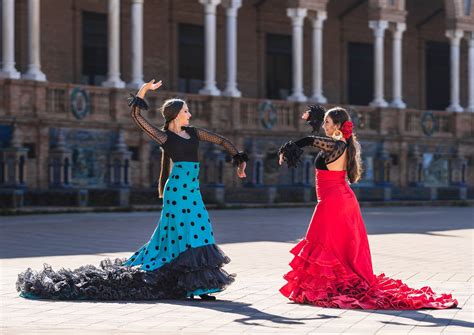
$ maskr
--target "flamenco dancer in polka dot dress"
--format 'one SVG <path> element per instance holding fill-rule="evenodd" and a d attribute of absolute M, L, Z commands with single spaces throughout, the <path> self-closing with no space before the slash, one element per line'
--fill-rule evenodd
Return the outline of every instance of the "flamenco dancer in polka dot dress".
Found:
<path fill-rule="evenodd" d="M 46 264 L 44 270 L 38 273 L 29 269 L 18 276 L 17 289 L 25 298 L 120 300 L 177 299 L 198 296 L 205 300 L 216 300 L 209 294 L 221 291 L 235 280 L 233 276 L 221 268 L 231 261 L 215 243 L 211 222 L 200 193 L 199 178 L 198 146 L 201 140 L 221 145 L 231 156 L 239 178 L 245 178 L 246 154 L 238 151 L 230 141 L 221 136 L 206 130 L 188 126 L 191 115 L 185 102 L 179 99 L 169 99 L 160 107 L 166 122 L 162 130 L 153 125 L 141 115 L 140 110 L 148 107 L 143 99 L 147 90 L 157 90 L 161 85 L 161 81 L 157 83 L 152 80 L 142 86 L 137 95 L 129 100 L 132 117 L 139 127 L 163 148 L 161 172 L 159 183 L 159 193 L 163 200 L 163 206 L 159 222 L 149 241 L 126 260 L 102 260 L 100 268 L 88 265 L 75 270 L 62 269 L 56 273 Z M 171 160 L 173 165 L 170 172 Z"/>

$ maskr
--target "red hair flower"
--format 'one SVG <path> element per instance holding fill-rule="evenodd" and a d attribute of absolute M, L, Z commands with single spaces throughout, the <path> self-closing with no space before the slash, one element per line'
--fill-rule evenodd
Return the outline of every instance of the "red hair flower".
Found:
<path fill-rule="evenodd" d="M 353 123 L 350 121 L 345 121 L 340 129 L 342 133 L 344 138 L 347 139 L 352 136 L 353 128 Z"/>

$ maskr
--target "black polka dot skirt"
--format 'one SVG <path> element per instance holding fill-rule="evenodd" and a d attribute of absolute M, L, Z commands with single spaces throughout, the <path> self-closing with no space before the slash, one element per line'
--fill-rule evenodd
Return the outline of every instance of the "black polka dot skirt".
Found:
<path fill-rule="evenodd" d="M 165 186 L 161 216 L 157 226 L 149 241 L 135 252 L 127 259 L 103 260 L 98 267 L 86 265 L 74 270 L 66 269 L 55 271 L 46 263 L 42 271 L 36 272 L 29 268 L 24 272 L 19 274 L 16 285 L 21 297 L 66 300 L 84 299 L 89 300 L 135 300 L 178 299 L 196 295 L 218 292 L 223 290 L 234 281 L 235 275 L 227 273 L 222 267 L 231 261 L 216 244 L 209 216 L 202 200 L 199 185 L 199 162 L 175 162 Z"/>
<path fill-rule="evenodd" d="M 208 258 L 213 258 L 211 254 L 222 254 L 219 258 L 229 261 L 216 246 L 210 218 L 202 199 L 199 186 L 199 162 L 174 162 L 172 170 L 164 188 L 163 207 L 159 223 L 148 242 L 138 250 L 127 260 L 126 265 L 134 266 L 139 265 L 143 271 L 153 271 L 161 268 L 165 265 L 172 263 L 180 257 L 183 258 L 196 256 L 205 249 Z M 199 287 L 187 292 L 188 295 L 193 294 L 195 295 L 220 291 L 220 287 Z M 208 266 L 207 260 L 201 258 L 204 262 L 202 266 Z"/>

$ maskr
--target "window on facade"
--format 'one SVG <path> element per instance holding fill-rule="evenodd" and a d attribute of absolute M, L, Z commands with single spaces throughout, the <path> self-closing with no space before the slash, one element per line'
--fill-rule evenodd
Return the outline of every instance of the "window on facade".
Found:
<path fill-rule="evenodd" d="M 472 0 L 464 0 L 464 14 L 467 16 L 469 16 L 471 12 Z"/>
<path fill-rule="evenodd" d="M 9 147 L 10 143 L 13 133 L 13 127 L 10 125 L 4 125 L 0 124 L 0 148 L 4 148 Z"/>
<path fill-rule="evenodd" d="M 23 147 L 24 147 L 28 149 L 27 155 L 28 159 L 35 159 L 36 157 L 36 143 L 23 143 Z"/>
<path fill-rule="evenodd" d="M 373 44 L 349 42 L 348 47 L 348 103 L 354 105 L 368 105 L 373 100 L 374 78 L 374 69 L 373 48 Z"/>
<path fill-rule="evenodd" d="M 2 64 L 3 60 L 3 34 L 4 33 L 0 34 L 0 64 Z M 0 17 L 3 18 L 3 10 L 2 1 L 0 1 Z"/>
<path fill-rule="evenodd" d="M 425 48 L 425 70 L 426 108 L 433 110 L 444 110 L 449 106 L 450 94 L 450 50 L 449 43 L 428 41 Z"/>
<path fill-rule="evenodd" d="M 202 26 L 187 24 L 179 24 L 178 31 L 179 47 L 178 56 L 179 60 L 178 71 L 178 89 L 180 92 L 193 93 L 198 93 L 204 84 L 204 29 Z"/>
<path fill-rule="evenodd" d="M 81 83 L 92 85 L 100 85 L 106 78 L 108 64 L 107 53 L 107 47 L 108 43 L 107 38 L 107 14 L 88 12 L 84 11 L 82 14 L 82 72 Z"/>
<path fill-rule="evenodd" d="M 292 41 L 290 36 L 271 34 L 266 34 L 266 97 L 272 99 L 286 99 L 291 94 L 292 86 Z"/>
<path fill-rule="evenodd" d="M 129 146 L 128 150 L 132 153 L 131 158 L 132 161 L 138 161 L 139 159 L 139 147 L 135 146 Z"/>

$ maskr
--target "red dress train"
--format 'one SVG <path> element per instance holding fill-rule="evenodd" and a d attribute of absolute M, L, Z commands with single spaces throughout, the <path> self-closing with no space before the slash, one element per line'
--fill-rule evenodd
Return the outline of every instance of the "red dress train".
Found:
<path fill-rule="evenodd" d="M 322 307 L 354 309 L 414 309 L 429 308 L 442 309 L 456 307 L 458 303 L 450 294 L 437 295 L 427 286 L 417 289 L 410 288 L 400 280 L 391 279 L 383 274 L 377 276 L 373 274 L 371 258 L 367 235 L 357 199 L 346 181 L 346 171 L 316 170 L 318 203 L 313 214 L 306 236 L 291 251 L 295 256 L 290 265 L 292 270 L 283 277 L 289 282 L 279 290 L 283 295 L 296 303 L 307 303 Z"/>

